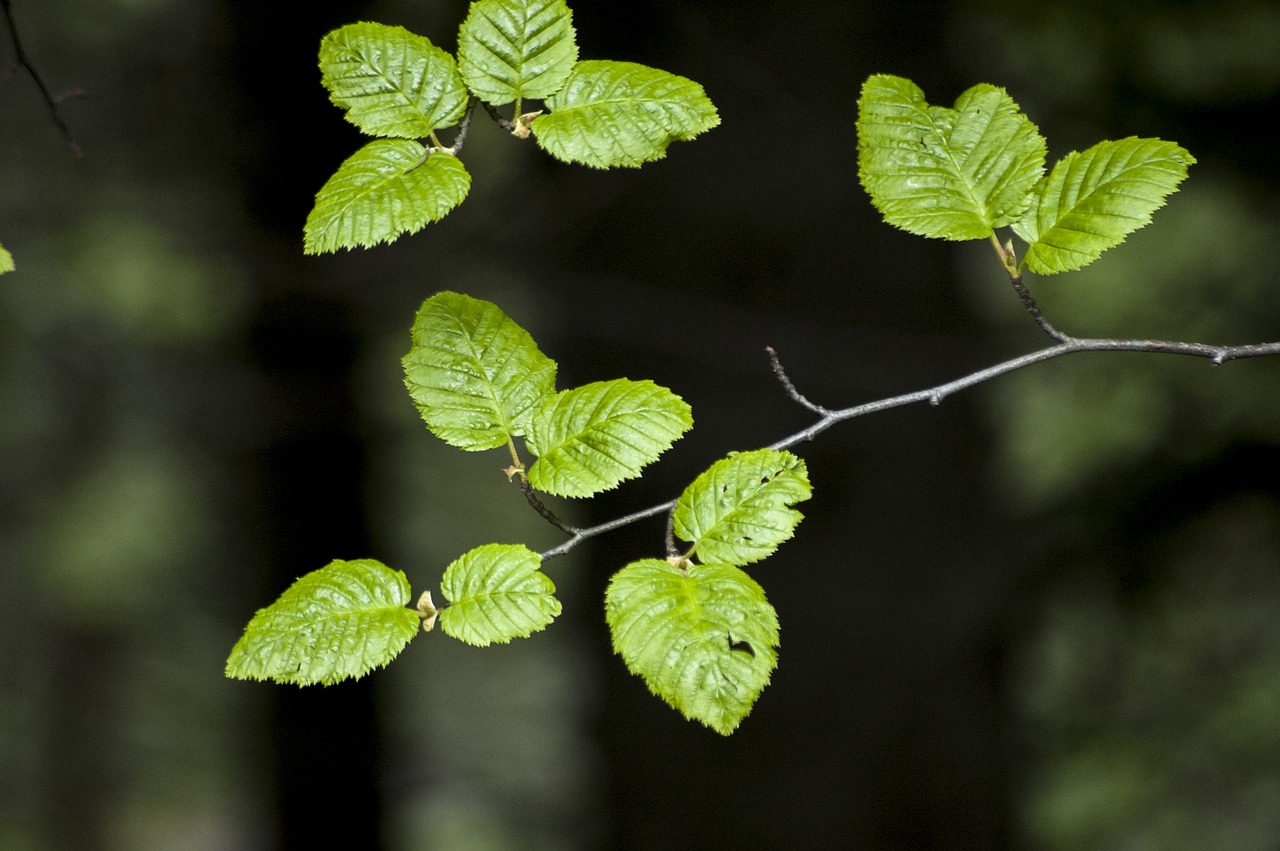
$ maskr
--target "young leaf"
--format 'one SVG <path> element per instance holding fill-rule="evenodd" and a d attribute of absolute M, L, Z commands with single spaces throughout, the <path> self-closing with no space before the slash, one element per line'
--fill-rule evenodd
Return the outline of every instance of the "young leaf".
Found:
<path fill-rule="evenodd" d="M 526 434 L 533 411 L 554 396 L 556 363 L 539 351 L 532 337 L 494 304 L 452 292 L 440 292 L 425 301 L 418 313 L 412 331 L 412 348 L 402 360 L 408 391 L 429 429 L 448 444 L 474 452 L 504 445 L 510 437 Z"/>
<path fill-rule="evenodd" d="M 599 168 L 618 166 L 639 167 L 642 163 L 662 158 L 670 141 L 691 139 L 720 123 L 718 113 L 699 84 L 674 74 L 633 63 L 592 60 L 577 63 L 563 88 L 545 101 L 551 113 L 535 118 L 530 126 L 540 146 L 556 158 Z"/>
<path fill-rule="evenodd" d="M 655 460 L 692 426 L 691 408 L 679 396 L 653 382 L 618 379 L 560 392 L 540 409 L 530 422 L 527 446 L 539 458 L 528 471 L 529 482 L 538 490 L 561 496 L 584 497 L 613 488 L 622 481 L 638 476 L 642 468 Z"/>
<path fill-rule="evenodd" d="M 481 100 L 496 106 L 527 98 L 545 98 L 559 90 L 571 72 L 577 57 L 577 48 L 570 10 L 562 0 L 477 0 L 472 5 L 458 35 L 458 60 L 460 72 L 466 84 Z"/>
<path fill-rule="evenodd" d="M 686 573 L 665 561 L 650 559 L 631 563 L 613 577 L 606 592 L 606 618 L 611 630 L 614 650 L 621 655 L 629 670 L 643 678 L 650 690 L 686 716 L 728 736 L 749 712 L 777 664 L 779 629 L 778 618 L 759 585 L 737 567 L 720 564 L 694 565 Z"/>
<path fill-rule="evenodd" d="M 1030 244 L 1022 264 L 1038 274 L 1047 275 L 1080 268 L 1098 259 L 1102 252 L 1119 244 L 1131 233 L 1149 223 L 1153 214 L 1187 176 L 1189 166 L 1196 161 L 1189 152 L 1175 144 L 1158 139 L 1129 138 L 1102 142 L 1085 151 L 1068 153 L 1036 188 L 1034 204 L 1012 229 Z"/>
<path fill-rule="evenodd" d="M 331 32 L 322 39 L 319 57 L 323 83 L 334 104 L 347 110 L 347 119 L 368 135 L 410 138 L 426 138 L 436 129 L 453 125 L 463 117 L 469 96 L 452 57 L 425 38 L 400 27 L 371 23 L 356 23 Z"/>
<path fill-rule="evenodd" d="M 739 566 L 758 561 L 772 554 L 782 542 L 790 538 L 803 515 L 788 506 L 809 499 L 811 490 L 804 461 L 788 452 L 765 449 L 735 454 L 717 462 L 699 476 L 680 496 L 674 512 L 674 532 L 680 538 L 694 544 L 694 552 L 703 562 L 721 562 Z"/>
<path fill-rule="evenodd" d="M 394 659 L 418 632 L 421 619 L 408 605 L 411 591 L 404 574 L 373 560 L 364 559 L 349 561 L 337 560 L 300 578 L 271 605 L 257 612 L 232 650 L 224 672 L 230 678 L 305 685 L 332 684 L 348 678 L 358 678 Z"/>
<path fill-rule="evenodd" d="M 315 205 L 304 226 L 304 253 L 313 254 L 335 251 L 339 248 L 370 247 L 381 242 L 391 242 L 402 234 L 416 232 L 429 223 L 441 219 L 466 197 L 470 186 L 470 176 L 458 158 L 444 151 L 430 152 L 415 140 L 379 139 L 369 143 L 345 161 L 317 194 Z"/>
<path fill-rule="evenodd" d="M 445 633 L 466 643 L 477 646 L 509 642 L 513 639 L 526 637 L 548 626 L 561 613 L 561 603 L 554 597 L 555 587 L 551 579 L 539 571 L 541 557 L 524 546 L 489 544 L 469 551 L 451 564 L 442 578 L 442 594 L 452 603 L 440 612 L 439 623 Z"/>
<path fill-rule="evenodd" d="M 921 236 L 958 240 L 990 237 L 994 229 L 1014 223 L 1031 202 L 1031 190 L 1044 172 L 1046 141 L 1003 89 L 982 83 L 961 94 L 954 109 L 930 106 L 919 88 L 912 81 L 889 75 L 873 75 L 862 85 L 858 122 L 859 179 L 887 223 Z"/>
<path fill-rule="evenodd" d="M 10 252 L 0 245 L 0 274 L 7 272 L 15 271 L 16 267 L 14 261 Z"/>

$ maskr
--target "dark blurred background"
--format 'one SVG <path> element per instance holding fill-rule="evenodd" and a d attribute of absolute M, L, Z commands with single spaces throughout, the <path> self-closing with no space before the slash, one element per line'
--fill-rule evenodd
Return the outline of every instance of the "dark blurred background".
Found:
<path fill-rule="evenodd" d="M 755 569 L 784 624 L 780 667 L 746 723 L 729 739 L 681 719 L 611 656 L 600 600 L 612 570 L 663 550 L 660 519 L 600 538 L 547 565 L 565 605 L 561 620 L 528 641 L 484 651 L 421 635 L 389 669 L 352 684 L 306 689 L 225 680 L 222 664 L 246 621 L 298 576 L 337 558 L 375 557 L 406 572 L 417 594 L 465 549 L 494 540 L 547 548 L 562 538 L 530 512 L 499 472 L 500 457 L 453 452 L 426 432 L 402 388 L 399 363 L 417 305 L 447 288 L 496 301 L 561 362 L 562 386 L 618 376 L 656 379 L 691 402 L 698 427 L 642 479 L 594 501 L 556 507 L 586 525 L 667 499 L 725 451 L 764 446 L 810 422 L 773 379 L 763 347 L 775 346 L 802 393 L 833 408 L 931 386 L 1045 344 L 985 244 L 935 244 L 881 225 L 856 180 L 855 98 L 868 73 L 905 74 L 942 104 L 980 80 L 1006 86 L 1048 138 L 1052 158 L 1109 137 L 1157 136 L 1183 143 L 1200 162 L 1154 223 L 1086 272 L 1030 282 L 1048 317 L 1069 333 L 1239 343 L 1280 339 L 1278 164 L 1271 121 L 1280 107 L 1280 5 L 1270 2 L 644 2 L 574 6 L 581 56 L 643 62 L 699 80 L 721 111 L 722 126 L 638 171 L 599 172 L 561 165 L 479 121 L 462 155 L 475 179 L 469 200 L 440 224 L 377 250 L 303 258 L 300 231 L 315 191 L 362 140 L 321 90 L 314 54 L 324 32 L 357 19 L 404 25 L 452 51 L 466 2 L 321 0 L 303 7 L 207 0 L 11 0 L 26 50 L 55 92 L 87 91 L 61 109 L 86 157 L 74 160 L 3 33 L 0 41 L 0 237 L 19 269 L 0 278 L 0 847 L 7 849 L 244 849 L 346 847 L 401 849 L 1278 849 L 1280 832 L 1280 360 L 1210 364 L 1165 356 L 1086 355 L 1046 364 L 944 401 L 848 422 L 803 448 L 816 490 L 796 539 Z"/>

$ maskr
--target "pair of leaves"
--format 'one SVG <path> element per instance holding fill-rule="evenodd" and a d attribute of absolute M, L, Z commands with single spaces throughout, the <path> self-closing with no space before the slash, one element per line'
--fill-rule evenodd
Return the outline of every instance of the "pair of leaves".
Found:
<path fill-rule="evenodd" d="M 749 712 L 776 667 L 779 630 L 777 615 L 760 586 L 739 568 L 766 557 L 791 536 L 802 515 L 790 506 L 809 498 L 811 491 L 804 462 L 786 451 L 761 450 L 728 456 L 700 475 L 680 496 L 674 512 L 675 535 L 692 544 L 690 551 L 707 563 L 695 563 L 687 556 L 665 561 L 650 559 L 630 563 L 613 577 L 606 592 L 606 613 L 614 649 L 651 690 L 688 718 L 697 720 L 726 736 L 733 732 Z"/>
<path fill-rule="evenodd" d="M 476 0 L 459 30 L 457 58 L 404 28 L 371 23 L 352 24 L 325 35 L 320 48 L 321 79 L 332 100 L 363 133 L 380 138 L 350 156 L 320 190 L 304 229 L 304 252 L 318 253 L 388 242 L 442 218 L 464 200 L 472 182 L 455 149 L 445 149 L 435 131 L 463 122 L 474 97 L 494 108 L 515 102 L 513 133 L 522 138 L 532 132 L 541 148 L 559 159 L 596 167 L 633 166 L 663 157 L 670 141 L 691 139 L 719 123 L 718 113 L 700 85 L 677 75 L 633 63 L 579 60 L 571 13 L 564 0 Z M 550 113 L 519 113 L 526 98 L 545 99 Z"/>
<path fill-rule="evenodd" d="M 586 497 L 639 475 L 643 467 L 654 461 L 693 425 L 689 407 L 678 395 L 649 381 L 613 380 L 555 392 L 556 364 L 538 349 L 532 337 L 494 304 L 452 292 L 441 292 L 428 299 L 419 310 L 412 332 L 412 348 L 403 360 L 408 391 L 429 429 L 448 444 L 473 452 L 503 446 L 522 435 L 537 460 L 527 472 L 533 488 L 559 496 Z"/>
<path fill-rule="evenodd" d="M 469 96 L 452 56 L 423 37 L 401 28 L 361 22 L 326 34 L 319 49 L 323 83 L 335 104 L 347 110 L 347 118 L 367 135 L 383 137 L 370 142 L 345 161 L 320 190 L 304 228 L 304 252 L 311 254 L 358 246 L 367 247 L 416 231 L 447 214 L 466 197 L 472 179 L 462 163 L 449 151 L 423 145 L 418 139 L 434 139 L 435 130 L 456 124 L 466 112 Z"/>
<path fill-rule="evenodd" d="M 1102 142 L 1085 151 L 1068 154 L 1045 175 L 1046 142 L 1004 89 L 982 83 L 969 89 L 949 108 L 928 105 L 923 92 L 908 79 L 875 74 L 864 83 L 859 103 L 858 140 L 860 180 L 886 222 L 918 235 L 954 240 L 991 238 L 997 228 L 1009 226 L 1029 244 L 1021 265 L 1044 276 L 1083 267 L 1145 225 L 1185 177 L 1194 158 L 1178 145 L 1156 139 L 1131 138 Z"/>
<path fill-rule="evenodd" d="M 372 559 L 333 562 L 300 578 L 271 605 L 257 612 L 230 653 L 225 670 L 227 677 L 303 685 L 328 684 L 362 676 L 394 660 L 424 624 L 429 630 L 438 616 L 441 629 L 450 636 L 476 646 L 508 642 L 545 628 L 562 610 L 552 581 L 540 571 L 541 557 L 523 546 L 490 544 L 465 553 L 445 570 L 441 593 L 451 604 L 437 612 L 426 594 L 416 610 L 407 607 L 412 595 L 404 574 Z"/>

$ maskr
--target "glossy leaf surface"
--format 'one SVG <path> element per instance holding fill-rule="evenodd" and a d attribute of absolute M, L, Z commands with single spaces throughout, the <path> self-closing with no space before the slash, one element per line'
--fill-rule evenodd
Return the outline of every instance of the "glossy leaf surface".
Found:
<path fill-rule="evenodd" d="M 777 616 L 760 586 L 736 566 L 717 564 L 694 565 L 686 573 L 666 561 L 650 559 L 631 563 L 613 576 L 606 593 L 606 617 L 611 630 L 614 648 L 632 672 L 640 676 L 651 690 L 688 718 L 696 720 L 725 735 L 730 734 L 748 713 L 776 667 L 779 626 Z"/>
<path fill-rule="evenodd" d="M 356 23 L 333 31 L 322 39 L 320 51 L 321 80 L 334 104 L 347 110 L 347 118 L 366 134 L 385 137 L 426 138 L 436 129 L 453 125 L 462 118 L 468 99 L 468 93 L 452 57 L 425 38 L 400 27 L 371 23 Z"/>
<path fill-rule="evenodd" d="M 470 176 L 460 161 L 449 153 L 438 152 L 427 155 L 427 149 L 416 141 L 399 139 L 381 139 L 372 141 L 343 163 L 317 194 L 315 205 L 307 219 L 304 230 L 304 252 L 310 254 L 336 251 L 340 248 L 369 247 L 419 230 L 427 224 L 441 219 L 464 199 L 470 189 Z"/>
<path fill-rule="evenodd" d="M 719 124 L 719 115 L 700 84 L 670 73 L 634 63 L 593 60 L 578 62 L 562 89 L 545 102 L 551 112 L 535 119 L 530 126 L 540 146 L 556 158 L 599 168 L 621 166 L 634 167 L 663 157 L 671 141 L 691 139 Z"/>
<path fill-rule="evenodd" d="M 561 613 L 561 604 L 554 596 L 555 586 L 551 579 L 539 570 L 541 558 L 525 546 L 491 544 L 469 551 L 446 568 L 440 591 L 451 604 L 439 613 L 439 625 L 445 633 L 466 643 L 478 646 L 509 642 L 513 639 L 526 637 L 550 624 Z"/>
<path fill-rule="evenodd" d="M 410 589 L 404 574 L 371 559 L 336 561 L 299 579 L 272 604 L 256 613 L 231 652 L 225 671 L 227 677 L 303 685 L 335 683 L 344 679 L 360 677 L 394 659 L 421 628 L 417 612 L 408 608 Z"/>
<path fill-rule="evenodd" d="M 539 457 L 528 472 L 529 482 L 538 490 L 561 496 L 584 497 L 612 488 L 623 481 L 638 476 L 642 468 L 655 460 L 692 426 L 691 409 L 679 396 L 651 381 L 608 380 L 561 392 L 543 406 L 532 419 L 527 442 L 530 451 Z"/>
<path fill-rule="evenodd" d="M 1099 143 L 1083 152 L 1071 152 L 1055 165 L 1048 176 L 1036 187 L 1034 204 L 1013 230 L 1029 244 L 1022 263 L 1033 272 L 1044 275 L 1077 269 L 1098 259 L 1102 252 L 1123 242 L 1129 234 L 1151 222 L 1152 215 L 1178 187 L 1195 160 L 1186 150 L 1169 141 L 1134 138 Z"/>
<path fill-rule="evenodd" d="M 928 105 L 923 92 L 912 81 L 889 75 L 872 75 L 864 84 L 859 102 L 858 139 L 860 181 L 887 223 L 918 235 L 953 240 L 988 238 L 995 228 L 1013 224 L 1030 205 L 1032 188 L 1044 173 L 1045 140 L 1003 89 L 982 83 L 961 94 L 954 109 Z"/>
<path fill-rule="evenodd" d="M 578 56 L 570 10 L 562 0 L 480 0 L 473 3 L 459 33 L 458 46 L 459 69 L 466 84 L 481 100 L 496 106 L 527 98 L 546 98 L 560 89 L 569 75 Z"/>
<path fill-rule="evenodd" d="M 674 514 L 674 531 L 679 538 L 694 544 L 693 554 L 705 562 L 720 562 L 739 566 L 758 561 L 772 554 L 782 542 L 790 538 L 803 515 L 789 506 L 810 498 L 811 490 L 804 461 L 789 452 L 768 449 L 734 454 L 717 462 L 698 477 L 679 497 Z"/>

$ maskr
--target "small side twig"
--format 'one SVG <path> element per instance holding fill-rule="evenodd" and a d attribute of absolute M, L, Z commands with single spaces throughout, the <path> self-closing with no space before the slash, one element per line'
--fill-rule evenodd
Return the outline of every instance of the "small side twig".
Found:
<path fill-rule="evenodd" d="M 515 476 L 527 502 L 541 517 L 561 531 L 570 535 L 578 535 L 581 530 L 562 520 L 538 498 L 527 478 L 522 473 Z"/>
<path fill-rule="evenodd" d="M 509 132 L 513 132 L 516 126 L 516 122 L 504 118 L 495 107 L 487 103 L 482 102 L 482 104 L 489 115 L 501 128 Z"/>
<path fill-rule="evenodd" d="M 769 356 L 773 372 L 790 397 L 799 404 L 811 411 L 821 416 L 829 415 L 830 411 L 824 407 L 813 403 L 798 391 L 786 373 L 780 361 L 778 353 L 770 346 L 766 346 L 766 351 Z"/>
<path fill-rule="evenodd" d="M 59 109 L 60 103 L 69 97 L 85 97 L 83 90 L 77 88 L 60 98 L 55 98 L 25 51 L 21 40 L 16 22 L 13 16 L 9 0 L 0 0 L 0 7 L 3 11 L 8 26 L 15 55 L 15 63 L 26 70 L 37 86 L 46 105 L 53 122 L 63 137 L 72 155 L 77 158 L 82 158 L 85 153 L 72 134 L 69 127 L 60 115 Z"/>
<path fill-rule="evenodd" d="M 471 123 L 476 103 L 479 101 L 473 96 L 469 102 L 464 115 L 459 125 L 457 134 L 454 140 L 453 145 L 445 150 L 456 157 L 461 151 L 465 142 Z"/>
<path fill-rule="evenodd" d="M 1042 330 L 1053 339 L 1061 343 L 1069 343 L 1073 338 L 1061 332 L 1046 319 L 1029 291 L 1020 275 L 1012 275 L 1011 280 L 1015 290 L 1027 311 Z"/>

